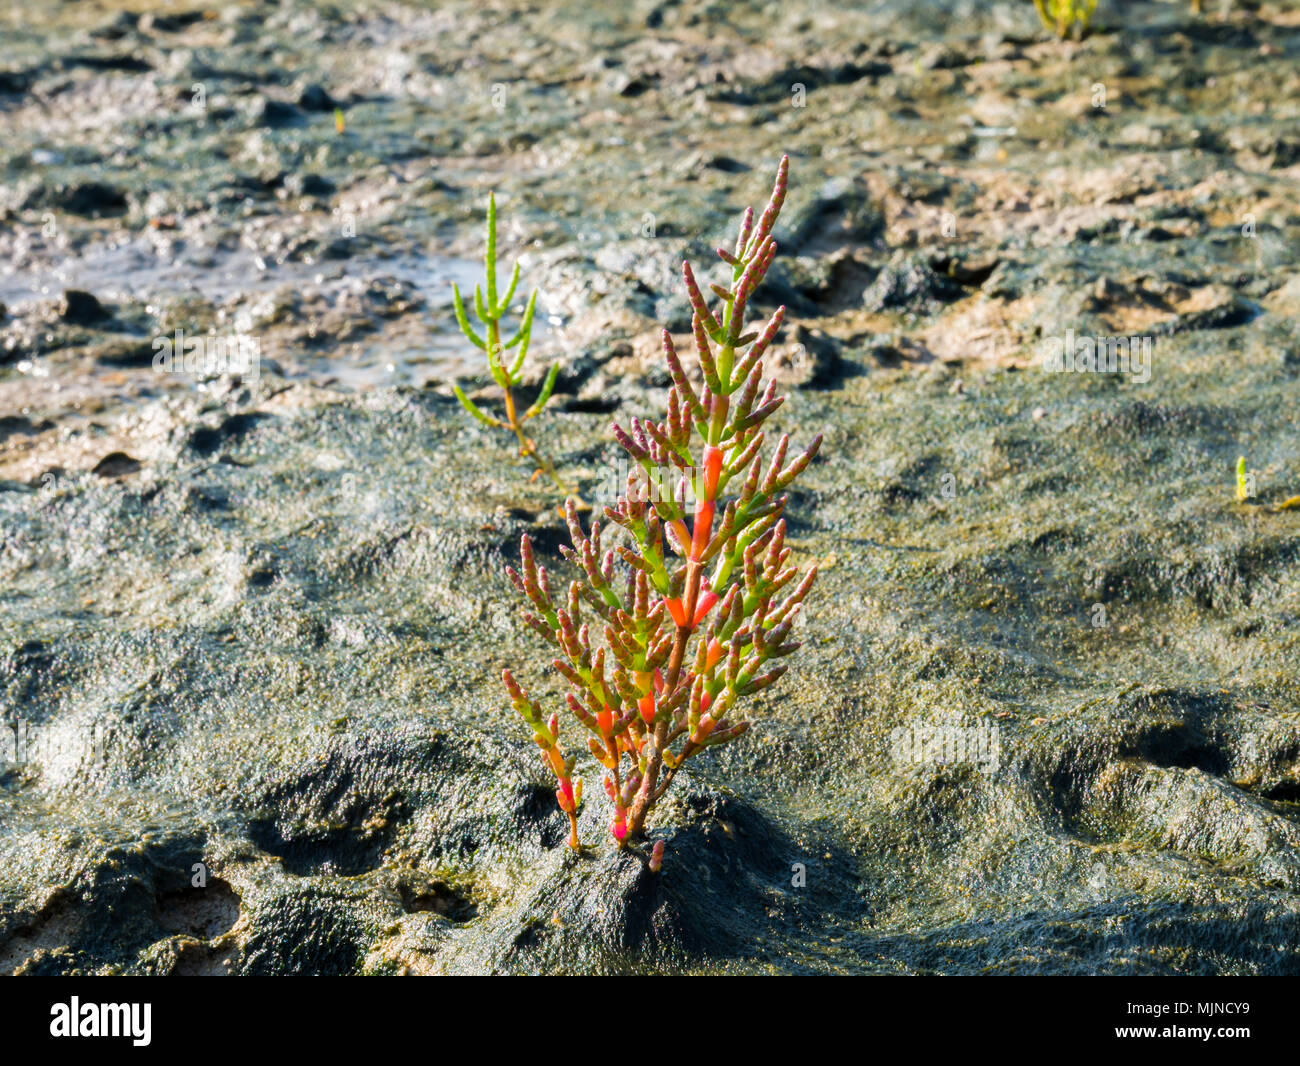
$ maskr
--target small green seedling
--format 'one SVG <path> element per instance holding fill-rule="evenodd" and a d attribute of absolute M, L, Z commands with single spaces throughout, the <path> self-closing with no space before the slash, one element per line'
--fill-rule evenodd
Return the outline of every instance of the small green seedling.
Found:
<path fill-rule="evenodd" d="M 1045 27 L 1055 30 L 1058 36 L 1063 39 L 1073 30 L 1076 38 L 1081 37 L 1087 30 L 1090 19 L 1097 6 L 1098 0 L 1034 0 L 1035 6 Z"/>
<path fill-rule="evenodd" d="M 538 472 L 543 473 L 565 493 L 572 491 L 558 476 L 553 465 L 539 450 L 535 442 L 524 432 L 523 425 L 542 411 L 550 397 L 560 369 L 558 361 L 551 367 L 535 400 L 522 416 L 518 414 L 512 390 L 519 385 L 528 350 L 538 291 L 533 290 L 514 336 L 502 344 L 501 323 L 517 288 L 521 269 L 516 263 L 505 295 L 498 299 L 496 267 L 496 208 L 494 195 L 490 195 L 488 203 L 485 262 L 485 285 L 476 286 L 474 302 L 476 316 L 483 328 L 482 335 L 470 324 L 464 302 L 457 286 L 453 283 L 453 299 L 456 318 L 463 335 L 486 354 L 489 371 L 503 391 L 505 416 L 503 420 L 485 412 L 469 399 L 458 385 L 452 386 L 457 399 L 472 416 L 489 427 L 510 430 L 517 438 L 521 455 L 532 460 Z M 512 349 L 518 349 L 508 366 L 503 356 Z"/>
<path fill-rule="evenodd" d="M 1257 496 L 1255 473 L 1247 470 L 1245 456 L 1240 456 L 1237 463 L 1236 472 L 1236 497 L 1239 502 L 1245 502 L 1253 499 Z M 1292 496 L 1266 508 L 1274 512 L 1300 509 L 1300 496 Z"/>
<path fill-rule="evenodd" d="M 1237 463 L 1236 472 L 1237 483 L 1236 488 L 1236 497 L 1239 502 L 1245 502 L 1256 497 L 1256 480 L 1254 471 L 1247 471 L 1245 456 L 1240 456 Z M 1290 497 L 1266 508 L 1273 512 L 1279 512 L 1291 510 L 1300 510 L 1300 495 Z"/>
<path fill-rule="evenodd" d="M 1239 502 L 1245 502 L 1255 496 L 1255 480 L 1253 472 L 1247 472 L 1245 456 L 1240 456 L 1237 462 L 1236 471 L 1236 497 Z"/>

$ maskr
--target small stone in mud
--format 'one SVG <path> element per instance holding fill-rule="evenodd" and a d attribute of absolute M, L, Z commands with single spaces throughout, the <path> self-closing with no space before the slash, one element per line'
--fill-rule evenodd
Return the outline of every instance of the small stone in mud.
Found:
<path fill-rule="evenodd" d="M 22 208 L 50 207 L 85 217 L 97 217 L 103 215 L 116 215 L 124 213 L 128 206 L 126 196 L 120 189 L 99 181 L 87 181 L 61 185 L 51 189 L 41 185 L 35 186 L 18 206 Z"/>
<path fill-rule="evenodd" d="M 297 101 L 298 108 L 308 111 L 332 111 L 338 106 L 337 101 L 321 85 L 313 83 L 305 86 L 299 94 Z"/>
<path fill-rule="evenodd" d="M 960 287 L 950 279 L 938 274 L 925 262 L 919 258 L 903 254 L 896 256 L 882 269 L 873 283 L 864 294 L 863 303 L 868 311 L 878 312 L 890 309 L 903 309 L 928 314 L 960 295 Z"/>
<path fill-rule="evenodd" d="M 624 71 L 619 71 L 606 78 L 605 87 L 617 96 L 632 98 L 642 95 L 654 87 L 653 83 L 647 78 Z"/>
<path fill-rule="evenodd" d="M 102 478 L 114 478 L 128 475 L 137 472 L 141 466 L 140 462 L 124 452 L 116 451 L 103 457 L 91 471 Z"/>
<path fill-rule="evenodd" d="M 34 75 L 30 72 L 17 70 L 0 71 L 0 94 L 16 95 L 27 92 Z"/>
<path fill-rule="evenodd" d="M 59 317 L 73 325 L 89 325 L 106 320 L 109 314 L 97 297 L 85 290 L 65 290 L 59 305 Z"/>
<path fill-rule="evenodd" d="M 284 188 L 289 194 L 295 196 L 324 197 L 332 195 L 336 190 L 334 183 L 320 175 L 308 173 L 293 173 L 284 181 Z"/>
<path fill-rule="evenodd" d="M 302 118 L 302 112 L 293 105 L 285 102 L 264 97 L 259 97 L 253 105 L 250 114 L 250 118 L 253 123 L 268 126 L 281 126 L 294 124 Z"/>
<path fill-rule="evenodd" d="M 95 345 L 94 358 L 97 363 L 107 366 L 123 368 L 138 368 L 151 366 L 157 351 L 148 337 L 117 336 L 106 339 L 103 344 Z"/>
<path fill-rule="evenodd" d="M 38 423 L 33 423 L 28 417 L 17 415 L 0 416 L 0 442 L 10 436 L 19 434 L 29 436 L 54 428 L 54 424 L 47 419 L 43 419 Z"/>
<path fill-rule="evenodd" d="M 196 23 L 204 20 L 205 14 L 200 10 L 185 12 L 179 12 L 171 14 L 148 12 L 139 18 L 139 29 L 146 33 L 178 33 Z"/>

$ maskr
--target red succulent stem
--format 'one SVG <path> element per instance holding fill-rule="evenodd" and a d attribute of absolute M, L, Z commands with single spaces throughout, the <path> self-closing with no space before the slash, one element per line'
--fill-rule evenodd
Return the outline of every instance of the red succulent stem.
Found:
<path fill-rule="evenodd" d="M 690 638 L 703 619 L 700 612 L 703 571 L 702 558 L 711 538 L 717 500 L 717 491 L 723 464 L 723 451 L 714 443 L 707 443 L 704 449 L 703 475 L 698 483 L 699 495 L 696 505 L 686 571 L 684 592 L 679 611 L 671 611 L 677 625 L 664 688 L 670 694 L 677 689 Z M 662 753 L 669 743 L 670 722 L 665 719 L 655 725 L 646 771 L 628 817 L 627 827 L 630 835 L 640 834 L 650 807 L 658 796 L 658 780 L 663 764 Z M 715 403 L 725 411 L 726 397 L 715 397 Z M 716 434 L 720 437 L 722 421 L 715 417 Z M 708 607 L 717 600 L 716 594 L 710 591 Z M 643 700 L 641 713 L 645 718 L 645 704 Z M 647 720 L 648 725 L 654 720 L 652 714 Z"/>
<path fill-rule="evenodd" d="M 704 479 L 702 497 L 697 504 L 691 544 L 690 559 L 700 561 L 711 539 L 713 522 L 716 507 L 717 487 L 723 463 L 723 454 L 721 449 L 709 444 L 704 448 Z M 693 613 L 688 613 L 688 617 L 693 617 Z"/>

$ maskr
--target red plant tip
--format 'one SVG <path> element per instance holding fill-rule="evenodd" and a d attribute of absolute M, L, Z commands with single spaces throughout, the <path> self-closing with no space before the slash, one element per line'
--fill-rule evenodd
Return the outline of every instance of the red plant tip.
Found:
<path fill-rule="evenodd" d="M 716 499 L 718 482 L 724 462 L 724 454 L 722 449 L 711 445 L 706 445 L 704 449 L 705 495 L 707 499 L 712 500 Z"/>
<path fill-rule="evenodd" d="M 709 642 L 705 664 L 705 670 L 712 669 L 721 659 L 724 653 L 724 649 L 716 638 Z"/>
<path fill-rule="evenodd" d="M 710 589 L 704 589 L 700 593 L 693 622 L 693 626 L 698 626 L 717 602 L 719 597 Z"/>
<path fill-rule="evenodd" d="M 662 867 L 662 863 L 665 847 L 664 841 L 660 840 L 653 845 L 649 862 L 649 868 L 652 873 L 659 873 Z"/>
<path fill-rule="evenodd" d="M 671 616 L 678 627 L 684 627 L 687 625 L 684 606 L 679 598 L 665 598 L 664 601 Z"/>
<path fill-rule="evenodd" d="M 717 724 L 711 715 L 706 713 L 700 720 L 696 731 L 691 737 L 692 743 L 701 744 L 710 736 Z"/>
<path fill-rule="evenodd" d="M 552 745 L 546 747 L 546 757 L 557 779 L 564 780 L 564 776 L 567 772 L 567 768 L 562 754 L 558 748 Z"/>
<path fill-rule="evenodd" d="M 628 832 L 626 822 L 620 818 L 616 818 L 612 823 L 610 829 L 611 834 L 621 844 L 627 836 Z"/>
<path fill-rule="evenodd" d="M 555 793 L 558 805 L 565 814 L 572 814 L 576 809 L 576 804 L 574 799 L 572 785 L 566 780 Z"/>
<path fill-rule="evenodd" d="M 656 711 L 654 691 L 646 693 L 639 701 L 639 709 L 641 717 L 646 724 L 653 724 Z"/>
<path fill-rule="evenodd" d="M 675 624 L 681 628 L 693 629 L 699 625 L 718 601 L 719 597 L 712 590 L 704 587 L 698 596 L 694 618 L 688 621 L 685 606 L 680 598 L 665 598 L 664 602 Z"/>

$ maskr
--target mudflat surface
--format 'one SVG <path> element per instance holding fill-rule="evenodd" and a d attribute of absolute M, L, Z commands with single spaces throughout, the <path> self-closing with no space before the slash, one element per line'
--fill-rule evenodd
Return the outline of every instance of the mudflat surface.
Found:
<path fill-rule="evenodd" d="M 1279 506 L 1300 493 L 1300 200 L 1300 4 L 1104 3 L 1082 42 L 1044 35 L 1030 4 L 680 4 L 244 4 L 204 7 L 17 4 L 8 15 L 0 76 L 0 971 L 30 973 L 705 971 L 867 973 L 1293 973 L 1300 969 L 1300 509 Z M 596 764 L 586 766 L 585 855 L 571 855 L 545 772 L 499 685 L 504 665 L 554 705 L 564 689 L 541 642 L 520 626 L 504 570 L 525 530 L 560 572 L 558 501 L 500 437 L 469 420 L 449 393 L 454 378 L 490 406 L 494 390 L 450 318 L 449 283 L 475 280 L 487 191 L 499 198 L 503 253 L 540 292 L 530 381 L 559 358 L 561 381 L 536 431 L 589 500 L 608 501 L 620 468 L 608 421 L 659 412 L 666 392 L 656 330 L 690 325 L 675 274 L 682 256 L 710 265 L 745 204 L 762 202 L 781 153 L 792 156 L 780 255 L 758 304 L 790 308 L 772 367 L 791 395 L 776 420 L 798 443 L 827 434 L 789 509 L 796 557 L 822 566 L 791 673 L 752 701 L 750 734 L 683 772 L 651 825 L 669 844 L 662 874 L 609 846 Z M 177 332 L 255 339 L 257 376 L 157 373 L 154 340 Z M 1150 360 L 1130 373 L 1046 373 L 1042 356 L 1054 339 L 1145 337 Z M 1236 499 L 1236 458 L 1245 456 L 1254 496 Z"/>

